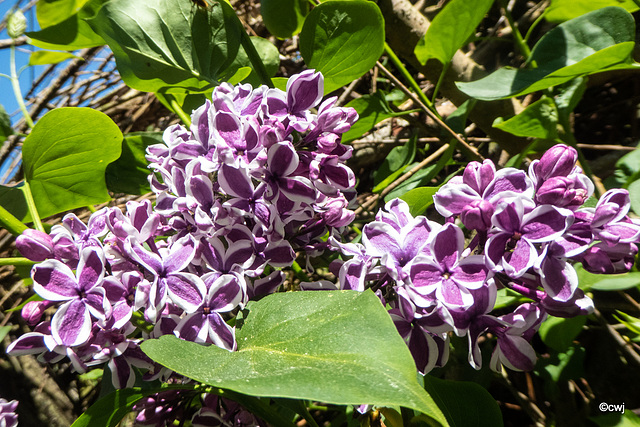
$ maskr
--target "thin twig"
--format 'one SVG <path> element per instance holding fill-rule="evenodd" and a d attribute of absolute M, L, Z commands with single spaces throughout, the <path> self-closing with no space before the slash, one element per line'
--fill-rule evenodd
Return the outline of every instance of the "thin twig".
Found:
<path fill-rule="evenodd" d="M 449 148 L 449 144 L 445 144 L 410 170 L 395 180 L 380 193 L 368 200 L 357 209 L 356 208 L 355 214 L 357 215 L 369 209 L 377 203 L 380 198 L 383 198 L 402 183 L 408 179 L 421 169 L 423 168 L 441 155 Z"/>
<path fill-rule="evenodd" d="M 470 145 L 458 134 L 454 131 L 436 115 L 414 94 L 387 69 L 378 61 L 376 65 L 392 82 L 418 105 L 423 109 L 428 116 L 444 129 L 468 151 L 474 159 L 480 161 L 484 160 L 483 156 L 476 150 L 476 148 Z"/>

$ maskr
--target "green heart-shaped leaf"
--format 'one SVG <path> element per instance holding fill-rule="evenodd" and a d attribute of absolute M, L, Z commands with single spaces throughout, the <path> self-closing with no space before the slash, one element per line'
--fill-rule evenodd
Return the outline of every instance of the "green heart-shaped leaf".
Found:
<path fill-rule="evenodd" d="M 421 411 L 446 426 L 446 420 L 431 398 L 417 382 L 416 368 L 410 352 L 378 298 L 370 291 L 362 293 L 351 291 L 310 291 L 273 294 L 257 302 L 250 302 L 237 330 L 237 351 L 231 352 L 215 346 L 205 346 L 168 336 L 144 342 L 141 347 L 149 357 L 172 370 L 203 383 L 255 396 L 297 398 L 336 404 L 372 404 L 380 406 L 403 406 Z"/>

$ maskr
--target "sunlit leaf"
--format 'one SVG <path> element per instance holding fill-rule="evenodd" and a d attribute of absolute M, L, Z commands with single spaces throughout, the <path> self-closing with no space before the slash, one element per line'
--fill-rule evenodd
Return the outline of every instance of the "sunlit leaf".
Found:
<path fill-rule="evenodd" d="M 558 137 L 557 127 L 558 123 L 558 112 L 555 104 L 553 100 L 549 98 L 543 98 L 530 105 L 524 110 L 517 115 L 506 120 L 498 118 L 494 121 L 493 126 L 494 127 L 517 136 L 538 138 L 543 139 L 554 139 Z"/>
<path fill-rule="evenodd" d="M 321 4 L 313 9 L 306 18 L 300 36 L 300 52 L 308 67 L 324 73 L 326 94 L 360 77 L 374 66 L 384 50 L 384 20 L 378 7 L 374 2 L 359 0 L 333 0 Z"/>
<path fill-rule="evenodd" d="M 430 58 L 435 58 L 444 64 L 448 63 L 454 55 L 473 34 L 493 3 L 493 0 L 450 0 L 434 18 L 430 24 L 425 35 L 419 41 L 415 49 L 415 54 L 420 63 L 424 65 Z"/>
<path fill-rule="evenodd" d="M 631 55 L 635 45 L 635 24 L 632 16 L 620 7 L 608 7 L 587 14 L 561 24 L 546 34 L 535 46 L 528 63 L 536 62 L 537 68 L 516 69 L 505 67 L 498 70 L 483 79 L 467 83 L 456 83 L 460 90 L 472 97 L 484 100 L 492 100 L 526 94 L 564 83 L 578 77 L 611 70 L 632 69 L 640 69 L 640 65 L 634 62 Z"/>
<path fill-rule="evenodd" d="M 370 291 L 362 293 L 351 291 L 274 293 L 257 302 L 250 302 L 237 333 L 237 351 L 231 352 L 215 346 L 205 346 L 168 336 L 144 342 L 141 347 L 149 357 L 174 371 L 203 383 L 255 396 L 285 397 L 345 405 L 367 403 L 382 406 L 402 406 L 418 410 L 446 425 L 444 417 L 431 398 L 416 381 L 416 368 L 410 353 L 378 298 Z"/>

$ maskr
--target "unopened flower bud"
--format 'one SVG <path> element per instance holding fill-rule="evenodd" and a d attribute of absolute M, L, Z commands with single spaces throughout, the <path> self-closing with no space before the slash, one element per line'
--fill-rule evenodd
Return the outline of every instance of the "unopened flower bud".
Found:
<path fill-rule="evenodd" d="M 47 308 L 53 304 L 53 302 L 45 300 L 46 301 L 31 301 L 26 303 L 23 307 L 21 313 L 22 316 L 29 325 L 35 325 L 41 321 L 42 315 Z"/>
<path fill-rule="evenodd" d="M 536 202 L 540 204 L 550 204 L 558 207 L 577 208 L 581 206 L 589 196 L 588 189 L 580 188 L 579 183 L 569 177 L 561 177 L 552 177 L 547 180 L 541 185 L 536 193 Z"/>
<path fill-rule="evenodd" d="M 474 200 L 464 208 L 460 215 L 461 222 L 469 229 L 485 231 L 491 227 L 491 218 L 494 212 L 494 207 L 490 202 L 483 200 Z"/>
<path fill-rule="evenodd" d="M 577 161 L 578 157 L 577 151 L 573 148 L 562 144 L 558 144 L 549 149 L 541 158 L 540 160 L 533 165 L 534 171 L 539 184 L 544 181 L 552 177 L 563 176 L 565 177 L 569 175 L 573 169 Z"/>
<path fill-rule="evenodd" d="M 26 18 L 21 10 L 18 9 L 8 17 L 7 26 L 7 33 L 13 40 L 23 35 L 26 30 L 27 24 Z"/>
<path fill-rule="evenodd" d="M 33 229 L 26 229 L 16 240 L 16 247 L 24 256 L 32 261 L 39 262 L 49 258 L 53 258 L 54 254 L 54 246 L 51 237 L 46 233 Z"/>
<path fill-rule="evenodd" d="M 478 193 L 482 194 L 491 181 L 494 179 L 495 173 L 495 167 L 492 161 L 486 160 L 482 163 L 474 161 L 468 164 L 463 173 L 463 183 L 468 185 Z"/>

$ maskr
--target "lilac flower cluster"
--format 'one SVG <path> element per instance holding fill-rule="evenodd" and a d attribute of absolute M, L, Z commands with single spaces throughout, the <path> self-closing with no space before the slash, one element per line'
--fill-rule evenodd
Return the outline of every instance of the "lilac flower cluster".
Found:
<path fill-rule="evenodd" d="M 314 257 L 328 249 L 327 234 L 337 235 L 353 218 L 355 175 L 344 163 L 351 155 L 351 148 L 340 143 L 340 137 L 358 117 L 354 109 L 335 106 L 336 97 L 320 103 L 323 93 L 323 76 L 310 69 L 290 78 L 286 90 L 220 84 L 213 92 L 212 99 L 193 112 L 191 129 L 176 124 L 164 132 L 164 143 L 148 147 L 147 156 L 153 171 L 149 180 L 157 201 L 127 202 L 126 213 L 117 208 L 105 208 L 93 214 L 86 224 L 70 213 L 47 234 L 29 229 L 15 243 L 24 256 L 38 262 L 31 271 L 35 291 L 42 300 L 29 301 L 22 310 L 23 317 L 36 328 L 9 345 L 9 355 L 36 354 L 45 362 L 56 362 L 68 357 L 77 371 L 108 364 L 116 389 L 134 385 L 136 367 L 147 373 L 145 379 L 166 378 L 170 373 L 153 364 L 139 348 L 140 341 L 168 334 L 199 343 L 213 344 L 231 351 L 236 350 L 235 329 L 227 323 L 250 298 L 274 292 L 284 281 L 283 267 L 291 266 L 298 254 Z M 56 308 L 52 318 L 41 320 L 48 307 Z"/>
<path fill-rule="evenodd" d="M 446 219 L 443 226 L 422 216 L 412 217 L 406 203 L 398 199 L 389 202 L 364 229 L 361 244 L 343 244 L 335 238 L 332 243 L 351 259 L 334 265 L 341 289 L 363 290 L 368 287 L 375 289 L 383 300 L 392 305 L 391 314 L 401 335 L 406 339 L 420 371 L 424 373 L 447 362 L 449 333 L 469 337 L 469 362 L 477 369 L 482 364 L 478 341 L 483 334 L 491 333 L 497 340 L 490 366 L 497 371 L 503 365 L 515 370 L 532 370 L 537 358 L 530 341 L 547 314 L 566 318 L 593 311 L 593 303 L 578 286 L 577 274 L 573 264 L 580 262 L 586 270 L 595 273 L 617 273 L 627 271 L 632 267 L 640 238 L 640 224 L 627 216 L 630 205 L 628 191 L 619 189 L 612 190 L 603 195 L 594 208 L 581 207 L 594 191 L 593 184 L 576 165 L 577 153 L 572 147 L 557 145 L 531 164 L 528 174 L 512 167 L 497 171 L 492 161 L 472 162 L 465 169 L 463 175 L 442 186 L 434 196 L 435 209 Z M 531 300 L 502 316 L 491 316 L 499 290 L 506 287 Z"/>

